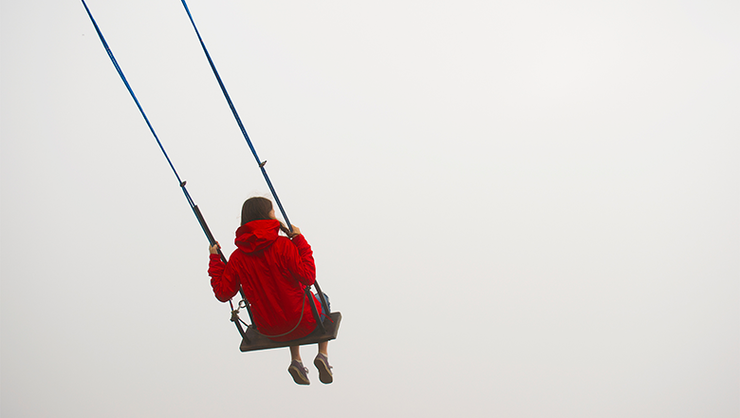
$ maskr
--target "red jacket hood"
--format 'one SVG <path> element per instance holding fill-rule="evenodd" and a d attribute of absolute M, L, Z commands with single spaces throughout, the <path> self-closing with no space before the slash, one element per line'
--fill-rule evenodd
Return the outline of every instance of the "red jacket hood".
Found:
<path fill-rule="evenodd" d="M 256 220 L 243 225 L 237 229 L 235 243 L 238 248 L 247 253 L 252 253 L 263 250 L 270 246 L 277 240 L 280 227 L 279 221 L 270 219 L 272 220 Z"/>

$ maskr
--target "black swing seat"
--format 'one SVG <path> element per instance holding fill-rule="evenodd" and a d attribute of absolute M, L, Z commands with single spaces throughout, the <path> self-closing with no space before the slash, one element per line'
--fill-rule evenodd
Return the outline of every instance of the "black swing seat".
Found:
<path fill-rule="evenodd" d="M 253 325 L 249 325 L 240 346 L 240 351 L 244 352 L 285 347 L 291 346 L 312 344 L 336 339 L 342 317 L 340 312 L 333 312 L 329 314 L 330 319 L 325 319 L 323 323 L 324 330 L 323 333 L 320 325 L 313 332 L 306 336 L 298 339 L 282 342 L 273 341 L 258 332 Z"/>

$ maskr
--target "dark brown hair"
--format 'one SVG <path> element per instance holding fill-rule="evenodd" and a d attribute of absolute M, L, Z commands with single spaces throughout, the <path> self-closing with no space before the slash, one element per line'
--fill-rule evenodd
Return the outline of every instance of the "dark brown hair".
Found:
<path fill-rule="evenodd" d="M 257 196 L 247 199 L 242 206 L 241 219 L 241 225 L 257 220 L 267 220 L 272 219 L 269 215 L 273 207 L 272 202 L 266 198 Z M 288 228 L 280 221 L 280 228 L 286 235 L 289 234 Z"/>

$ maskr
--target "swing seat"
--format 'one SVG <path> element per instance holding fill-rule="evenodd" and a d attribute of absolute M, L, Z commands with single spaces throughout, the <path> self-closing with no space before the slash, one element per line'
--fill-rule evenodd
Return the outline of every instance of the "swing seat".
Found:
<path fill-rule="evenodd" d="M 312 333 L 304 337 L 293 340 L 281 342 L 271 340 L 257 331 L 253 325 L 249 325 L 240 346 L 240 351 L 244 352 L 278 348 L 291 346 L 312 344 L 336 339 L 342 317 L 340 312 L 333 312 L 329 314 L 330 319 L 326 319 L 323 324 L 324 326 L 324 333 L 319 325 Z"/>

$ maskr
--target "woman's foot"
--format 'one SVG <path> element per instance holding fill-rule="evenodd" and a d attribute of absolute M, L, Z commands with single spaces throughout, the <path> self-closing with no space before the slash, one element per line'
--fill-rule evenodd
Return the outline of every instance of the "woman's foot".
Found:
<path fill-rule="evenodd" d="M 302 362 L 296 361 L 294 359 L 288 369 L 288 370 L 292 377 L 295 382 L 300 385 L 309 385 L 310 383 L 307 375 L 309 370 L 303 366 Z"/>
<path fill-rule="evenodd" d="M 325 354 L 318 353 L 314 360 L 314 364 L 317 368 L 319 372 L 319 378 L 321 382 L 325 384 L 329 384 L 333 382 L 333 375 L 331 370 L 332 366 L 329 365 L 328 358 Z"/>

